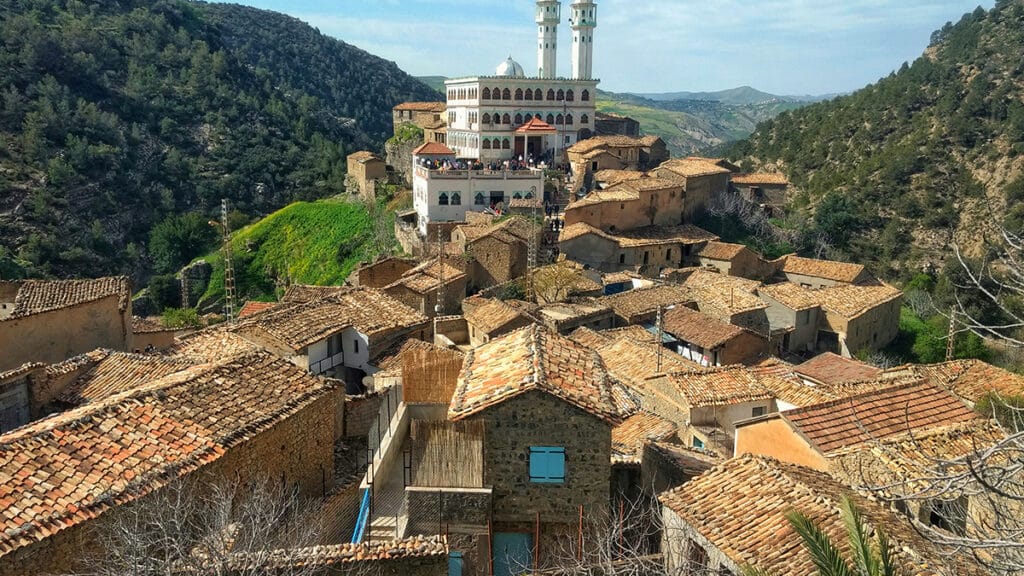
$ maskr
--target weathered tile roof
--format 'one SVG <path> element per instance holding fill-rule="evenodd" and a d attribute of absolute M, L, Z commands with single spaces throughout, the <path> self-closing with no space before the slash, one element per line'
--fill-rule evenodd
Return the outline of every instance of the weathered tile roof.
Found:
<path fill-rule="evenodd" d="M 0 557 L 100 515 L 112 507 L 135 500 L 223 456 L 229 450 L 290 417 L 332 390 L 331 384 L 267 353 L 253 353 L 190 368 L 129 391 L 47 418 L 0 436 Z"/>
<path fill-rule="evenodd" d="M 505 327 L 515 321 L 531 318 L 519 309 L 503 301 L 495 299 L 489 299 L 477 306 L 467 308 L 464 315 L 468 323 L 487 334 L 491 334 Z"/>
<path fill-rule="evenodd" d="M 132 321 L 132 330 L 134 334 L 142 334 L 164 332 L 174 330 L 164 326 L 155 320 L 133 316 Z"/>
<path fill-rule="evenodd" d="M 411 111 L 430 112 L 441 113 L 446 111 L 448 105 L 444 102 L 405 102 L 397 105 L 392 109 L 396 111 Z"/>
<path fill-rule="evenodd" d="M 495 238 L 507 244 L 513 244 L 517 242 L 529 243 L 531 235 L 537 235 L 540 231 L 535 223 L 524 217 L 514 215 L 492 224 L 462 225 L 457 227 L 465 236 L 468 245 L 484 238 Z"/>
<path fill-rule="evenodd" d="M 793 371 L 818 382 L 826 384 L 840 384 L 874 379 L 882 375 L 882 370 L 871 365 L 854 359 L 846 358 L 831 352 L 826 352 L 793 367 Z"/>
<path fill-rule="evenodd" d="M 695 448 L 691 446 L 669 442 L 649 442 L 646 446 L 647 450 L 652 450 L 666 459 L 676 467 L 691 477 L 695 477 L 722 462 L 721 458 L 707 450 Z"/>
<path fill-rule="evenodd" d="M 793 365 L 776 358 L 770 358 L 748 368 L 755 376 L 760 384 L 769 390 L 777 400 L 799 407 L 805 407 L 851 397 L 873 391 L 888 388 L 901 383 L 917 382 L 917 379 L 896 379 L 878 378 L 869 380 L 847 381 L 836 383 L 818 383 L 811 385 L 806 383 L 802 376 L 796 373 Z"/>
<path fill-rule="evenodd" d="M 690 290 L 699 310 L 707 307 L 714 308 L 705 312 L 722 312 L 732 315 L 768 308 L 768 304 L 753 294 L 760 286 L 760 282 L 701 269 L 692 272 L 681 284 Z"/>
<path fill-rule="evenodd" d="M 755 186 L 760 185 L 779 185 L 788 186 L 790 183 L 785 175 L 780 173 L 749 173 L 745 174 L 735 174 L 731 176 L 731 180 L 734 184 Z"/>
<path fill-rule="evenodd" d="M 57 373 L 63 372 L 62 364 L 68 364 L 78 368 L 85 366 L 90 366 L 59 395 L 58 399 L 63 402 L 74 405 L 97 401 L 112 395 L 134 389 L 150 382 L 181 371 L 195 364 L 190 359 L 150 355 L 133 354 L 109 350 L 98 350 L 64 361 L 53 368 Z"/>
<path fill-rule="evenodd" d="M 658 366 L 659 347 L 652 342 L 645 342 L 626 337 L 622 337 L 614 341 L 605 343 L 594 348 L 601 357 L 610 373 L 618 379 L 638 389 L 645 389 L 644 381 L 659 373 Z M 663 348 L 660 351 L 662 373 L 700 369 L 699 365 Z"/>
<path fill-rule="evenodd" d="M 436 142 L 428 142 L 413 150 L 412 154 L 415 156 L 425 155 L 436 156 L 454 156 L 456 153 L 444 144 Z"/>
<path fill-rule="evenodd" d="M 597 353 L 536 324 L 513 332 L 470 351 L 467 356 L 448 413 L 450 420 L 459 420 L 529 391 L 538 390 L 548 393 L 613 424 L 620 422 L 625 413 L 634 411 L 635 406 L 621 406 L 617 404 L 614 388 L 617 384 L 609 374 Z"/>
<path fill-rule="evenodd" d="M 818 289 L 814 291 L 815 296 L 821 303 L 823 309 L 842 315 L 847 318 L 855 318 L 879 306 L 886 304 L 903 296 L 902 291 L 885 283 L 878 285 L 863 286 L 855 285 L 840 285 Z"/>
<path fill-rule="evenodd" d="M 757 292 L 768 296 L 794 311 L 800 311 L 820 307 L 820 301 L 811 290 L 790 282 L 776 283 L 778 284 L 765 285 L 758 288 Z"/>
<path fill-rule="evenodd" d="M 697 256 L 704 258 L 715 260 L 730 261 L 734 259 L 747 249 L 744 245 L 740 244 L 712 241 L 699 250 Z"/>
<path fill-rule="evenodd" d="M 622 247 L 637 247 L 670 244 L 695 244 L 718 239 L 715 235 L 696 226 L 687 224 L 673 227 L 653 226 L 645 227 L 623 232 L 614 237 Z"/>
<path fill-rule="evenodd" d="M 649 330 L 643 326 L 634 324 L 628 326 L 604 330 L 599 333 L 613 341 L 631 340 L 638 343 L 649 344 L 656 344 L 658 339 L 656 333 Z"/>
<path fill-rule="evenodd" d="M 676 285 L 663 285 L 649 288 L 632 290 L 609 296 L 605 296 L 597 299 L 598 302 L 613 309 L 618 316 L 629 319 L 636 316 L 656 312 L 659 305 L 665 307 L 673 305 L 685 305 L 694 301 L 692 293 L 688 288 Z"/>
<path fill-rule="evenodd" d="M 584 222 L 578 222 L 563 228 L 559 236 L 559 241 L 563 242 L 571 240 L 590 234 L 594 234 L 598 236 L 613 241 L 617 241 L 614 237 Z"/>
<path fill-rule="evenodd" d="M 248 553 L 236 553 L 230 557 L 227 566 L 246 573 L 256 570 L 265 570 L 265 574 L 281 574 L 290 569 L 333 566 L 341 564 L 380 563 L 416 558 L 447 557 L 450 551 L 444 536 L 414 536 L 403 540 L 386 540 L 370 542 L 337 544 L 302 548 L 291 548 L 254 554 Z M 378 566 L 365 566 L 365 570 L 372 571 Z"/>
<path fill-rule="evenodd" d="M 621 182 L 604 189 L 596 189 L 592 191 L 583 198 L 570 205 L 569 208 L 599 204 L 609 202 L 630 202 L 639 200 L 640 196 L 638 191 L 627 184 L 631 182 Z"/>
<path fill-rule="evenodd" d="M 906 365 L 885 371 L 886 376 L 909 376 L 923 378 L 950 391 L 956 396 L 973 403 L 990 393 L 995 393 L 1005 398 L 1024 395 L 1024 377 L 979 360 L 957 360 L 955 361 L 925 365 Z"/>
<path fill-rule="evenodd" d="M 582 345 L 591 349 L 595 349 L 612 341 L 609 337 L 602 333 L 587 327 L 579 327 L 570 334 L 570 338 Z"/>
<path fill-rule="evenodd" d="M 349 160 L 353 160 L 362 163 L 372 160 L 381 160 L 379 156 L 373 152 L 367 151 L 359 151 L 349 155 L 347 158 Z"/>
<path fill-rule="evenodd" d="M 741 366 L 729 366 L 727 367 L 705 368 L 681 372 L 676 372 L 669 375 L 670 380 L 686 400 L 688 405 L 693 407 L 726 406 L 755 401 L 770 400 L 774 397 L 771 392 L 761 384 L 754 374 Z"/>
<path fill-rule="evenodd" d="M 560 329 L 563 324 L 582 321 L 611 314 L 611 308 L 589 301 L 580 301 L 578 302 L 561 302 L 542 305 L 536 312 L 538 318 L 550 322 Z"/>
<path fill-rule="evenodd" d="M 281 303 L 306 303 L 317 300 L 344 293 L 351 288 L 344 286 L 324 286 L 302 285 L 291 285 L 286 290 L 281 299 Z"/>
<path fill-rule="evenodd" d="M 601 170 L 593 173 L 593 178 L 595 182 L 603 182 L 612 185 L 627 181 L 640 179 L 645 177 L 645 173 L 637 171 L 627 170 Z"/>
<path fill-rule="evenodd" d="M 26 363 L 16 368 L 4 371 L 0 371 L 0 382 L 6 381 L 23 376 L 37 369 L 45 368 L 49 374 L 49 368 L 45 365 L 41 363 L 31 363 Z"/>
<path fill-rule="evenodd" d="M 691 157 L 692 158 L 674 159 L 667 161 L 660 166 L 659 169 L 667 170 L 682 177 L 698 177 L 711 175 L 730 174 L 729 170 L 721 167 L 713 163 L 701 158 Z"/>
<path fill-rule="evenodd" d="M 274 308 L 278 304 L 274 302 L 246 301 L 245 303 L 239 311 L 238 318 L 246 318 Z"/>
<path fill-rule="evenodd" d="M 868 526 L 885 531 L 897 553 L 898 562 L 908 573 L 916 576 L 948 574 L 943 567 L 956 567 L 959 574 L 981 574 L 980 568 L 968 564 L 966 559 L 950 560 L 942 550 L 922 536 L 908 520 L 881 504 L 857 494 L 825 473 L 763 457 L 745 455 L 723 463 L 678 488 L 662 494 L 658 499 L 704 537 L 738 567 L 749 564 L 781 576 L 813 576 L 817 570 L 808 552 L 786 517 L 792 509 L 804 514 L 840 546 L 845 556 L 850 553 L 847 535 L 841 516 L 841 497 L 845 495 L 856 505 Z"/>
<path fill-rule="evenodd" d="M 382 290 L 388 290 L 399 286 L 403 286 L 419 294 L 424 294 L 438 290 L 442 280 L 447 283 L 457 281 L 465 278 L 465 274 L 460 270 L 435 258 L 429 260 L 406 272 L 395 282 L 387 286 Z"/>
<path fill-rule="evenodd" d="M 782 269 L 783 273 L 807 276 L 849 283 L 853 282 L 864 273 L 865 269 L 863 265 L 856 264 L 799 257 L 794 255 L 782 257 L 784 261 Z"/>
<path fill-rule="evenodd" d="M 826 455 L 834 451 L 893 436 L 976 419 L 978 415 L 968 408 L 956 397 L 935 385 L 924 382 L 912 382 L 872 391 L 847 398 L 782 412 L 780 416 L 784 418 L 809 442 L 821 453 Z"/>
<path fill-rule="evenodd" d="M 663 316 L 663 330 L 684 341 L 698 345 L 706 349 L 715 349 L 740 336 L 745 332 L 743 328 L 723 322 L 712 317 L 686 307 L 676 307 L 675 309 L 665 312 Z"/>
<path fill-rule="evenodd" d="M 543 291 L 544 287 L 551 286 L 550 291 L 568 291 L 569 296 L 580 293 L 599 292 L 603 291 L 603 284 L 591 279 L 585 274 L 582 266 L 570 260 L 566 260 L 537 268 L 533 274 L 539 290 Z"/>
<path fill-rule="evenodd" d="M 239 335 L 228 331 L 226 326 L 216 326 L 178 337 L 174 346 L 165 351 L 165 355 L 190 359 L 196 363 L 202 363 L 213 362 L 221 358 L 257 350 L 259 346 Z"/>
<path fill-rule="evenodd" d="M 123 311 L 127 309 L 131 298 L 131 282 L 126 276 L 94 279 L 72 280 L 27 280 L 22 283 L 15 297 L 13 311 L 7 319 L 13 319 L 73 306 L 112 296 L 119 296 L 119 310 Z"/>
<path fill-rule="evenodd" d="M 678 430 L 677 426 L 672 422 L 650 413 L 640 411 L 627 418 L 620 424 L 612 428 L 612 462 L 640 463 L 644 445 L 650 441 L 664 441 L 675 435 Z"/>
<path fill-rule="evenodd" d="M 604 135 L 602 136 L 595 136 L 578 142 L 566 150 L 566 152 L 584 154 L 598 149 L 615 148 L 641 148 L 650 147 L 653 142 L 647 139 L 623 135 Z"/>

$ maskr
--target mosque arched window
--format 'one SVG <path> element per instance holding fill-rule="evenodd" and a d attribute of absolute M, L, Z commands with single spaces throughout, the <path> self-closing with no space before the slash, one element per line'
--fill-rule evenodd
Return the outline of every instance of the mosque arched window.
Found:
<path fill-rule="evenodd" d="M 439 195 L 438 201 L 438 205 L 445 206 L 449 205 L 449 199 L 447 193 L 443 192 Z"/>
<path fill-rule="evenodd" d="M 491 92 L 489 88 L 485 87 L 482 92 L 482 99 L 485 100 L 490 100 L 491 98 Z"/>
<path fill-rule="evenodd" d="M 555 120 L 554 115 L 549 113 L 547 116 L 546 121 L 548 124 L 553 125 L 555 124 Z"/>
<path fill-rule="evenodd" d="M 581 100 L 584 101 L 589 101 L 590 99 L 590 95 L 589 90 L 584 90 L 581 94 Z"/>
<path fill-rule="evenodd" d="M 572 114 L 567 114 L 565 118 L 565 124 L 568 125 L 573 125 L 574 123 L 574 119 Z"/>
<path fill-rule="evenodd" d="M 488 150 L 492 149 L 491 148 L 491 143 L 489 139 L 484 139 L 483 142 L 483 149 Z"/>
<path fill-rule="evenodd" d="M 559 89 L 557 93 L 557 98 L 556 96 L 557 101 L 563 101 L 565 98 L 565 94 L 563 90 Z"/>
<path fill-rule="evenodd" d="M 525 100 L 530 101 L 534 100 L 533 99 L 533 92 L 530 88 L 525 91 Z"/>
<path fill-rule="evenodd" d="M 534 91 L 534 100 L 539 101 L 543 100 L 542 96 L 542 92 L 539 88 Z"/>
<path fill-rule="evenodd" d="M 510 143 L 509 139 L 505 138 L 507 139 L 503 139 L 502 144 L 502 148 L 506 150 L 510 149 Z"/>
<path fill-rule="evenodd" d="M 589 117 L 587 114 L 583 114 L 580 119 L 580 123 L 585 125 L 589 123 Z"/>
<path fill-rule="evenodd" d="M 507 125 L 511 124 L 511 116 L 507 113 L 503 115 L 502 122 L 502 123 Z"/>
<path fill-rule="evenodd" d="M 477 205 L 484 205 L 485 203 L 485 198 L 483 194 L 478 192 L 475 196 L 474 199 L 474 204 Z"/>
<path fill-rule="evenodd" d="M 562 114 L 558 114 L 556 118 L 555 123 L 558 125 L 563 125 L 565 120 L 564 116 Z"/>
<path fill-rule="evenodd" d="M 507 100 L 511 100 L 511 96 L 512 94 L 510 89 L 509 88 L 505 88 L 502 93 L 502 99 Z"/>
<path fill-rule="evenodd" d="M 518 88 L 515 93 L 515 99 L 518 100 L 523 100 L 524 98 L 523 90 L 520 88 Z"/>
<path fill-rule="evenodd" d="M 575 100 L 574 91 L 570 89 L 566 91 L 565 98 L 566 101 L 573 101 Z"/>
<path fill-rule="evenodd" d="M 549 89 L 547 93 L 547 100 L 552 101 L 556 100 L 555 99 L 555 92 L 553 89 Z"/>
<path fill-rule="evenodd" d="M 524 122 L 523 121 L 523 116 L 521 113 L 517 113 L 515 117 L 515 123 L 517 126 L 521 126 Z"/>
<path fill-rule="evenodd" d="M 451 196 L 450 204 L 456 206 L 461 205 L 461 195 L 457 192 L 453 192 Z"/>
<path fill-rule="evenodd" d="M 484 113 L 482 117 L 482 123 L 486 125 L 487 124 L 491 124 L 491 117 L 489 113 Z"/>

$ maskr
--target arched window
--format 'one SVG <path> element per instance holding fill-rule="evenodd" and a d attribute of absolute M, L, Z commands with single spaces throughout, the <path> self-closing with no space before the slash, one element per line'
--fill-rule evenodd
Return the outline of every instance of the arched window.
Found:
<path fill-rule="evenodd" d="M 531 192 L 527 192 L 525 195 L 525 199 L 530 200 L 534 198 L 534 194 Z"/>
<path fill-rule="evenodd" d="M 523 124 L 523 116 L 521 113 L 517 113 L 515 117 L 515 123 L 518 127 L 519 126 Z"/>
<path fill-rule="evenodd" d="M 568 125 L 573 125 L 574 123 L 574 119 L 572 114 L 567 114 L 565 118 L 565 124 Z"/>
<path fill-rule="evenodd" d="M 546 121 L 548 124 L 553 125 L 555 124 L 555 119 L 553 115 L 549 113 L 547 116 Z"/>
<path fill-rule="evenodd" d="M 553 89 L 549 89 L 547 93 L 547 100 L 551 101 L 555 100 L 555 92 Z"/>
<path fill-rule="evenodd" d="M 485 124 L 491 124 L 491 117 L 489 113 L 484 113 L 482 117 L 482 123 Z"/>
<path fill-rule="evenodd" d="M 477 205 L 484 205 L 485 203 L 485 199 L 483 194 L 478 192 L 475 196 L 474 199 L 474 204 Z"/>
<path fill-rule="evenodd" d="M 564 116 L 562 114 L 558 114 L 556 118 L 556 124 L 559 125 L 563 125 L 565 120 Z"/>
<path fill-rule="evenodd" d="M 523 100 L 524 96 L 522 88 L 518 88 L 515 93 L 515 99 L 518 100 Z"/>
<path fill-rule="evenodd" d="M 511 91 L 509 88 L 505 88 L 502 93 L 502 98 L 505 100 L 511 100 Z"/>
<path fill-rule="evenodd" d="M 587 114 L 583 114 L 580 119 L 580 123 L 585 125 L 589 123 L 589 117 Z"/>
<path fill-rule="evenodd" d="M 542 120 L 542 118 L 541 114 L 538 113 L 534 115 L 534 118 L 537 120 Z"/>
<path fill-rule="evenodd" d="M 509 139 L 505 138 L 507 139 L 503 139 L 502 146 L 502 148 L 506 150 L 510 149 L 510 143 Z"/>
<path fill-rule="evenodd" d="M 501 147 L 501 141 L 497 138 L 493 139 L 493 144 L 492 148 L 496 150 L 500 149 Z"/>
<path fill-rule="evenodd" d="M 438 204 L 444 206 L 449 205 L 449 199 L 447 193 L 443 192 L 439 194 Z"/>
<path fill-rule="evenodd" d="M 575 100 L 574 91 L 570 89 L 566 91 L 566 95 L 565 97 L 566 101 L 573 101 Z"/>
<path fill-rule="evenodd" d="M 513 199 L 517 200 L 522 199 L 522 195 L 519 191 L 513 193 Z"/>
<path fill-rule="evenodd" d="M 539 88 L 534 91 L 534 98 L 536 101 L 540 101 L 544 98 L 542 98 L 542 92 Z"/>
<path fill-rule="evenodd" d="M 491 144 L 489 139 L 484 139 L 483 142 L 483 149 L 487 150 L 491 149 Z"/>
<path fill-rule="evenodd" d="M 590 99 L 590 95 L 589 90 L 583 90 L 583 91 L 581 95 L 581 100 L 584 101 L 589 101 Z"/>
<path fill-rule="evenodd" d="M 457 192 L 453 192 L 451 196 L 451 202 L 450 200 L 451 205 L 461 205 L 461 195 Z"/>
<path fill-rule="evenodd" d="M 565 98 L 565 94 L 563 90 L 559 89 L 557 93 L 557 98 L 556 96 L 557 101 L 563 101 Z"/>
<path fill-rule="evenodd" d="M 511 116 L 507 113 L 503 115 L 502 122 L 502 123 L 507 125 L 511 124 Z"/>
<path fill-rule="evenodd" d="M 533 96 L 534 96 L 533 90 L 529 89 L 528 88 L 525 92 L 525 100 L 530 101 L 534 100 Z"/>

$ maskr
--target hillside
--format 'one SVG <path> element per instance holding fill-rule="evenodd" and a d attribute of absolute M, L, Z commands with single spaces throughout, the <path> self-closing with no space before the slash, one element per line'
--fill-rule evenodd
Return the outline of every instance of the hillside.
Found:
<path fill-rule="evenodd" d="M 126 273 L 143 282 L 155 270 L 147 247 L 153 227 L 174 215 L 197 212 L 200 223 L 215 215 L 221 198 L 228 198 L 241 217 L 265 214 L 294 201 L 326 197 L 343 191 L 345 154 L 364 147 L 381 148 L 391 124 L 390 107 L 404 100 L 433 99 L 434 91 L 388 62 L 321 34 L 296 19 L 245 7 L 170 0 L 85 3 L 68 0 L 14 0 L 7 2 L 0 24 L 0 257 L 0 275 L 71 277 Z"/>
<path fill-rule="evenodd" d="M 784 114 L 761 125 L 749 139 L 723 152 L 749 167 L 780 167 L 798 188 L 789 225 L 809 233 L 811 243 L 830 246 L 831 256 L 865 262 L 886 277 L 908 276 L 925 266 L 940 269 L 950 256 L 949 243 L 954 240 L 978 256 L 982 234 L 987 225 L 1005 223 L 1020 231 L 1024 189 L 1024 63 L 1024 0 L 1000 0 L 989 13 L 981 8 L 936 32 L 923 56 L 876 83 L 853 94 Z"/>

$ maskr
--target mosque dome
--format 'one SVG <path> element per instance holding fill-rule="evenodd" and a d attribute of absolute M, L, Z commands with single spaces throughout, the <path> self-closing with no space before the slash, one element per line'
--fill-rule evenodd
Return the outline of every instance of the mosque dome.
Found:
<path fill-rule="evenodd" d="M 506 77 L 523 78 L 526 76 L 523 67 L 509 56 L 509 58 L 498 66 L 496 70 L 496 76 L 501 77 Z"/>

